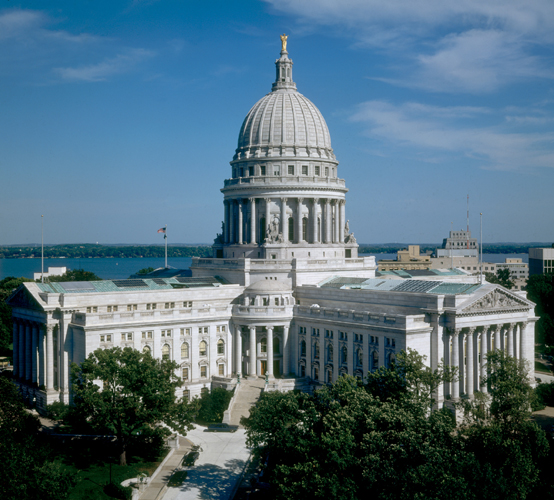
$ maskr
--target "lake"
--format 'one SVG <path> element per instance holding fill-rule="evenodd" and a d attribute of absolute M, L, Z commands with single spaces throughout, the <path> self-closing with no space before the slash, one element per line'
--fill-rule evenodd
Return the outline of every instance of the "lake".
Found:
<path fill-rule="evenodd" d="M 49 267 L 59 267 L 64 266 L 70 269 L 81 269 L 92 272 L 104 279 L 124 279 L 141 269 L 151 267 L 156 268 L 164 266 L 164 258 L 53 258 L 44 260 L 44 268 L 46 272 Z M 41 258 L 36 259 L 0 259 L 0 279 L 10 276 L 19 277 L 33 278 L 33 273 L 41 271 Z M 528 262 L 528 254 L 483 254 L 483 262 L 503 263 L 506 258 L 522 258 L 523 262 Z M 168 258 L 168 265 L 178 269 L 186 269 L 190 267 L 192 258 L 180 257 L 182 258 Z M 389 254 L 373 254 L 377 261 L 384 259 L 395 259 L 397 254 Z"/>

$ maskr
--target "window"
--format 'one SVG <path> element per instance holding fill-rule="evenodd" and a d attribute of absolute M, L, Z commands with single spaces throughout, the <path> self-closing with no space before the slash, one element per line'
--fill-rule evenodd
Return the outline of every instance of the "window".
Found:
<path fill-rule="evenodd" d="M 222 333 L 226 331 L 225 325 L 221 325 L 216 327 L 216 332 L 218 333 Z"/>
<path fill-rule="evenodd" d="M 379 366 L 379 356 L 378 351 L 373 351 L 372 358 L 372 366 L 373 370 L 376 370 Z"/>
<path fill-rule="evenodd" d="M 136 305 L 138 304 L 130 304 L 128 305 L 127 306 L 127 311 L 136 311 L 138 306 Z"/>
<path fill-rule="evenodd" d="M 260 342 L 260 352 L 262 353 L 266 353 L 267 351 L 267 338 L 262 338 Z"/>
<path fill-rule="evenodd" d="M 219 355 L 223 355 L 225 351 L 225 344 L 223 340 L 221 339 L 219 339 L 217 343 L 217 354 Z"/>
<path fill-rule="evenodd" d="M 314 359 L 319 359 L 320 351 L 319 342 L 315 342 L 314 347 Z"/>
<path fill-rule="evenodd" d="M 170 358 L 170 348 L 168 344 L 164 344 L 162 347 L 162 360 L 169 360 Z"/>
<path fill-rule="evenodd" d="M 219 364 L 218 367 L 218 372 L 220 376 L 224 376 L 225 372 L 225 365 L 223 364 Z"/>
<path fill-rule="evenodd" d="M 189 377 L 189 368 L 187 367 L 183 367 L 182 370 L 182 380 L 184 381 L 188 381 Z M 184 393 L 183 391 L 183 395 L 184 397 Z"/>
<path fill-rule="evenodd" d="M 294 165 L 288 165 L 288 175 L 294 175 Z"/>
<path fill-rule="evenodd" d="M 171 303 L 165 303 L 165 309 L 175 308 L 173 307 L 175 307 L 175 303 L 173 302 L 169 302 Z"/>
<path fill-rule="evenodd" d="M 302 175 L 306 175 L 307 177 L 308 173 L 308 167 L 307 165 L 303 165 L 302 168 Z"/>
<path fill-rule="evenodd" d="M 162 330 L 161 332 L 161 336 L 164 337 L 171 337 L 172 335 L 172 331 L 170 330 Z"/>
<path fill-rule="evenodd" d="M 357 352 L 357 364 L 358 366 L 362 366 L 363 364 L 363 353 L 362 349 L 358 349 Z"/>
<path fill-rule="evenodd" d="M 280 174 L 280 166 L 276 165 L 274 165 L 274 176 L 279 176 Z"/>
<path fill-rule="evenodd" d="M 325 167 L 325 176 L 329 176 L 329 167 Z"/>
<path fill-rule="evenodd" d="M 202 334 L 202 333 L 207 334 L 208 332 L 208 327 L 199 327 L 199 333 Z"/>
<path fill-rule="evenodd" d="M 190 400 L 190 390 L 186 389 L 184 390 L 183 391 L 183 399 L 186 400 Z"/>
<path fill-rule="evenodd" d="M 98 312 L 98 310 L 97 306 L 92 306 L 94 307 L 87 307 L 87 313 L 96 312 Z"/>
<path fill-rule="evenodd" d="M 275 306 L 279 306 L 279 298 L 275 298 L 274 300 Z"/>
<path fill-rule="evenodd" d="M 302 341 L 300 345 L 300 355 L 302 356 L 306 356 L 306 342 L 304 341 Z"/>
<path fill-rule="evenodd" d="M 333 362 L 333 357 L 334 349 L 332 344 L 329 344 L 327 350 L 327 362 Z"/>
<path fill-rule="evenodd" d="M 191 328 L 181 328 L 180 331 L 181 336 L 186 335 L 191 335 Z"/>
<path fill-rule="evenodd" d="M 188 308 L 192 308 L 192 301 L 187 301 L 183 302 L 183 307 Z"/>
<path fill-rule="evenodd" d="M 305 367 L 304 365 L 300 365 L 300 376 L 303 377 L 304 377 L 306 372 L 305 371 Z"/>
<path fill-rule="evenodd" d="M 105 335 L 100 335 L 100 342 L 105 342 Z"/>
<path fill-rule="evenodd" d="M 142 339 L 152 339 L 153 337 L 153 332 L 151 331 L 144 331 L 146 332 L 142 332 Z"/>
<path fill-rule="evenodd" d="M 111 305 L 107 306 L 107 312 L 117 312 L 118 308 L 118 306 L 117 305 L 113 306 L 109 306 Z"/>
<path fill-rule="evenodd" d="M 181 358 L 183 359 L 187 359 L 189 356 L 189 344 L 185 342 L 181 346 Z"/>
<path fill-rule="evenodd" d="M 293 217 L 289 217 L 288 222 L 288 239 L 291 243 L 294 239 L 294 221 Z"/>
<path fill-rule="evenodd" d="M 327 383 L 332 383 L 332 372 L 333 371 L 329 370 L 327 372 Z"/>
<path fill-rule="evenodd" d="M 260 168 L 260 175 L 265 176 L 266 174 L 266 169 L 265 165 L 261 165 Z"/>
<path fill-rule="evenodd" d="M 319 379 L 319 369 L 316 365 L 316 367 L 314 367 L 314 379 Z"/>
<path fill-rule="evenodd" d="M 320 174 L 320 166 L 315 166 L 315 176 L 319 176 Z"/>
<path fill-rule="evenodd" d="M 151 354 L 151 350 L 150 346 L 146 345 L 143 348 L 143 353 L 146 353 Z"/>
<path fill-rule="evenodd" d="M 199 352 L 200 356 L 206 356 L 207 354 L 207 344 L 205 341 L 201 341 L 199 345 Z"/>
<path fill-rule="evenodd" d="M 241 168 L 239 170 L 239 177 L 243 177 L 244 175 L 244 170 L 245 169 Z"/>
<path fill-rule="evenodd" d="M 254 176 L 254 167 L 248 167 L 248 172 L 249 176 Z"/>
<path fill-rule="evenodd" d="M 155 310 L 156 308 L 156 304 L 154 303 L 148 303 L 150 304 L 146 304 L 146 309 L 149 310 Z"/>
<path fill-rule="evenodd" d="M 207 376 L 207 367 L 208 366 L 204 365 L 200 367 L 200 374 L 201 378 L 206 378 Z M 201 390 L 205 392 L 208 390 L 205 388 L 204 388 Z"/>
<path fill-rule="evenodd" d="M 342 351 L 342 363 L 347 363 L 348 351 L 347 347 L 345 346 L 343 346 Z"/>
<path fill-rule="evenodd" d="M 124 341 L 132 341 L 133 337 L 133 336 L 132 332 L 121 333 L 121 340 Z"/>

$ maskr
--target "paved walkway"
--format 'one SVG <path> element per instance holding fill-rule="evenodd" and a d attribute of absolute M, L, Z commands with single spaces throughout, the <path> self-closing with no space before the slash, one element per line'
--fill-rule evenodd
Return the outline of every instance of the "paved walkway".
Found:
<path fill-rule="evenodd" d="M 241 385 L 234 404 L 231 411 L 231 425 L 240 425 L 240 420 L 243 416 L 248 417 L 250 414 L 250 408 L 255 405 L 261 395 L 265 381 L 263 378 L 253 379 L 254 380 L 246 379 L 241 380 Z"/>
<path fill-rule="evenodd" d="M 250 457 L 250 452 L 246 446 L 246 435 L 244 430 L 240 429 L 234 433 L 212 433 L 205 432 L 203 427 L 198 426 L 187 434 L 187 438 L 196 445 L 200 445 L 202 450 L 195 466 L 188 469 L 188 477 L 180 487 L 168 487 L 163 496 L 163 500 L 200 500 L 213 499 L 228 500 L 234 492 Z M 147 497 L 141 497 L 142 500 Z"/>

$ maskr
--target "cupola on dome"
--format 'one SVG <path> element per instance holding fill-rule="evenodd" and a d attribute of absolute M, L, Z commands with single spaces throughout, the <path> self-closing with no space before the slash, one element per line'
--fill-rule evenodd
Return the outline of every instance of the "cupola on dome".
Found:
<path fill-rule="evenodd" d="M 317 107 L 308 99 L 296 90 L 296 85 L 292 79 L 292 61 L 289 57 L 284 42 L 280 58 L 276 60 L 277 75 L 271 92 L 258 101 L 247 114 L 240 131 L 237 149 L 233 160 L 247 159 L 258 157 L 283 157 L 300 156 L 336 160 L 331 145 L 330 135 L 326 122 Z"/>

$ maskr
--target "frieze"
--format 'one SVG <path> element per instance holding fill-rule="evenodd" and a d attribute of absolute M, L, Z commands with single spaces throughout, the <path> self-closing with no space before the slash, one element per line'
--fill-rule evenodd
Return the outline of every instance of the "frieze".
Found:
<path fill-rule="evenodd" d="M 482 297 L 461 311 L 463 313 L 471 313 L 494 312 L 501 310 L 504 310 L 516 308 L 529 307 L 527 303 L 503 292 L 499 289 L 495 289 L 490 293 Z"/>

